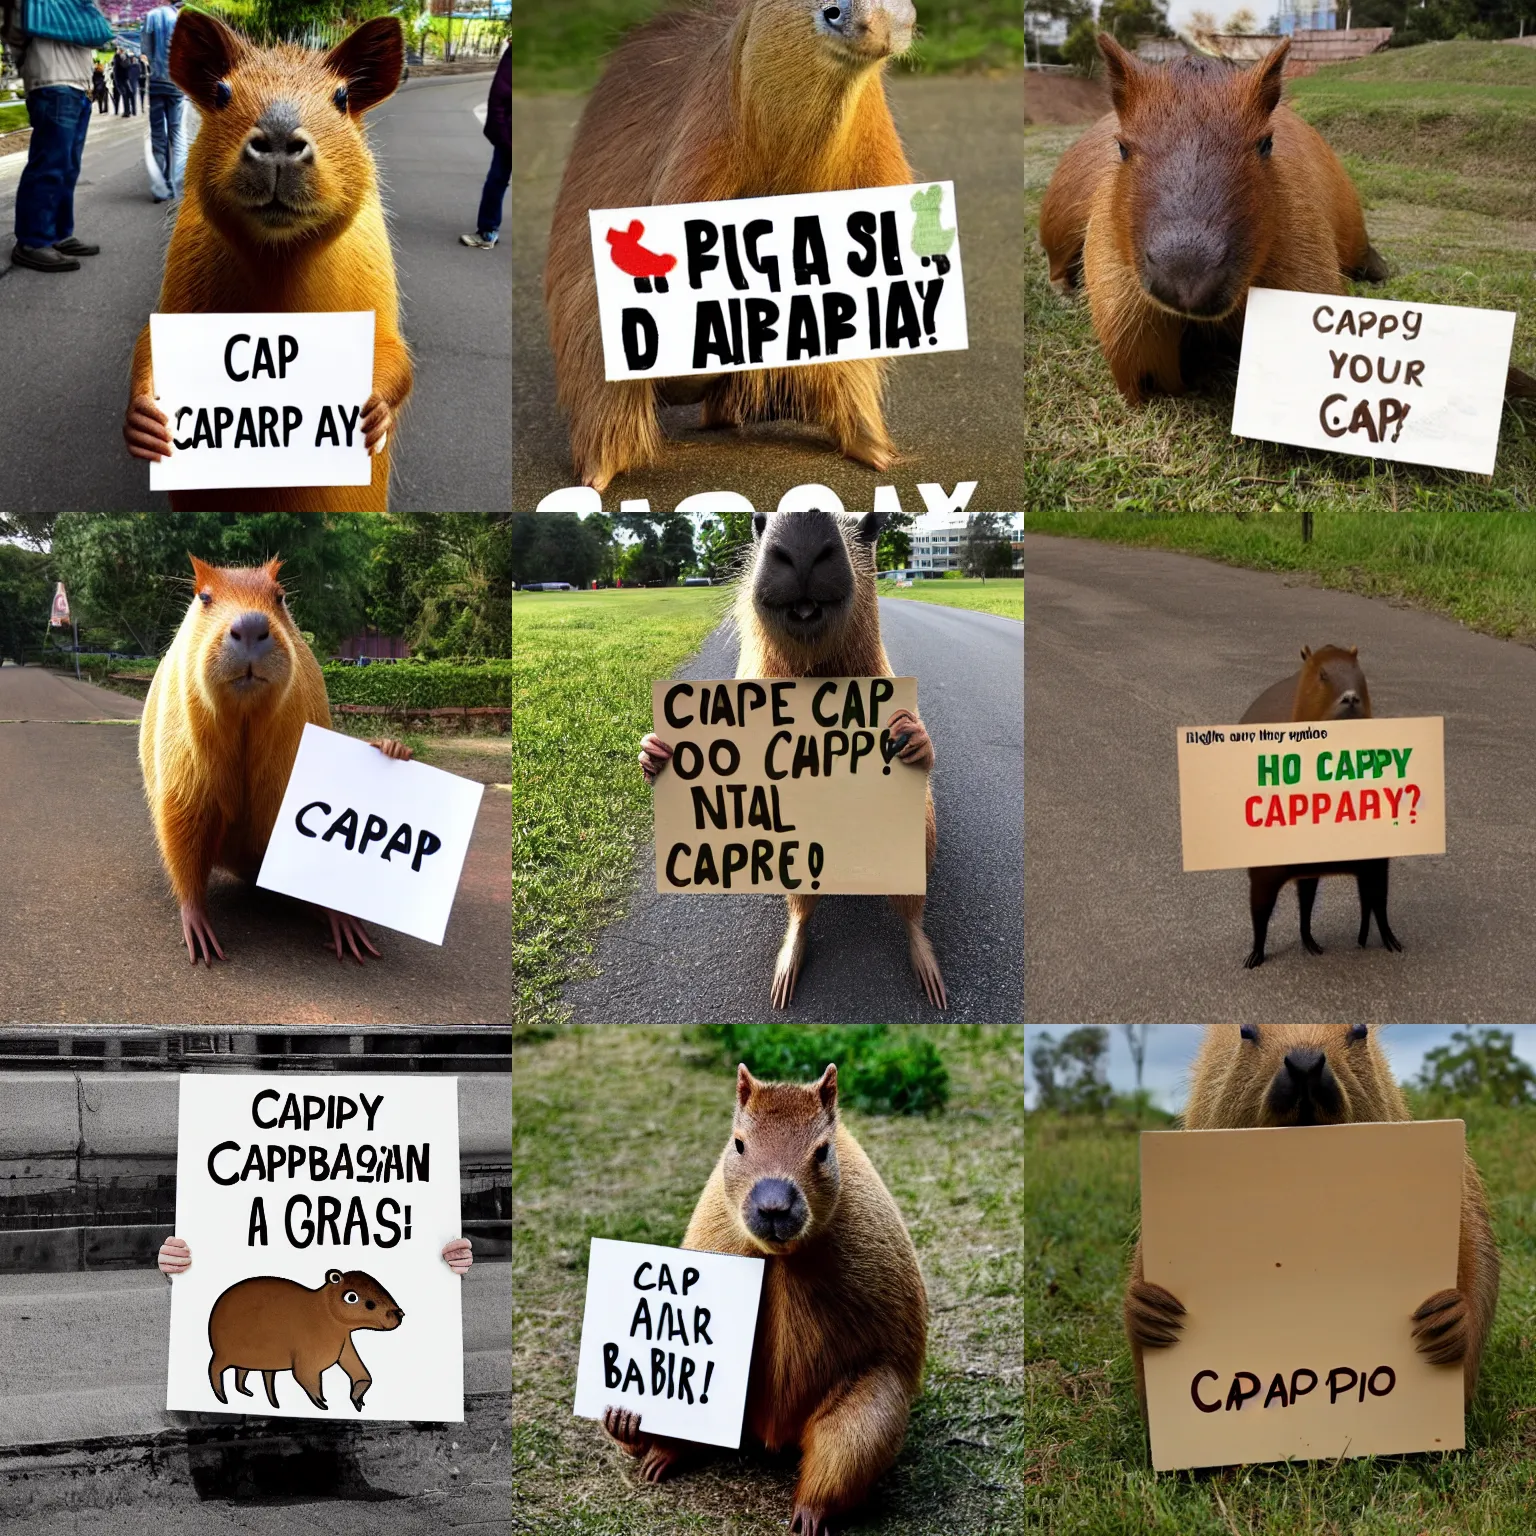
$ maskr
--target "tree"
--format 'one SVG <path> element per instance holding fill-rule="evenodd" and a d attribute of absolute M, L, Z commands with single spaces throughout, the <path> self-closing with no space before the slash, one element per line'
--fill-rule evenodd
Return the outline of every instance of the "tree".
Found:
<path fill-rule="evenodd" d="M 750 546 L 752 538 L 751 513 L 738 512 L 717 514 L 702 520 L 696 539 L 697 555 L 696 565 L 700 573 L 716 581 L 733 576 L 741 557 Z"/>
<path fill-rule="evenodd" d="M 1461 1100 L 1484 1100 L 1508 1108 L 1536 1103 L 1536 1071 L 1514 1053 L 1514 1037 L 1506 1031 L 1496 1029 L 1470 1030 L 1454 1030 L 1449 1044 L 1427 1051 L 1416 1085 L 1427 1092 Z"/>
<path fill-rule="evenodd" d="M 369 620 L 407 637 L 413 654 L 425 659 L 503 657 L 510 655 L 513 540 L 518 520 L 512 513 L 415 513 L 390 515 L 381 521 L 381 534 L 370 591 Z"/>
<path fill-rule="evenodd" d="M 657 516 L 646 514 L 620 513 L 615 516 L 615 526 L 631 534 L 636 542 L 627 547 L 620 559 L 620 572 L 628 584 L 667 585 L 676 583 L 682 571 L 693 566 L 695 561 L 692 524 L 686 515 L 676 513 Z"/>
<path fill-rule="evenodd" d="M 911 558 L 911 542 L 909 530 L 915 522 L 915 514 L 907 513 L 890 514 L 889 521 L 882 529 L 877 544 L 877 570 L 905 569 L 909 566 Z"/>
<path fill-rule="evenodd" d="M 1227 33 L 1235 35 L 1254 35 L 1258 30 L 1258 18 L 1253 10 L 1245 6 L 1234 11 L 1228 18 L 1226 24 Z"/>
<path fill-rule="evenodd" d="M 53 588 L 52 561 L 48 554 L 10 544 L 0 544 L 0 662 L 8 656 L 19 665 L 24 664 L 27 650 L 36 648 L 42 640 L 49 612 Z"/>
<path fill-rule="evenodd" d="M 1110 33 L 1124 48 L 1134 51 L 1139 38 L 1151 36 L 1163 37 L 1173 35 L 1168 23 L 1166 0 L 1104 0 L 1098 15 L 1098 30 Z"/>
<path fill-rule="evenodd" d="M 1105 1070 L 1108 1048 L 1108 1029 L 1100 1026 L 1083 1026 L 1069 1031 L 1059 1043 L 1048 1033 L 1040 1037 L 1030 1055 L 1036 1079 L 1038 1107 L 1063 1114 L 1104 1113 L 1111 1105 L 1113 1098 Z"/>
<path fill-rule="evenodd" d="M 1122 1025 L 1130 1049 L 1135 1070 L 1136 1092 L 1140 1093 L 1143 1082 L 1143 1067 L 1146 1052 L 1148 1025 Z"/>
<path fill-rule="evenodd" d="M 589 586 L 612 562 L 605 547 L 611 537 L 611 523 L 598 524 L 575 513 L 512 513 L 508 550 L 511 580 L 521 583 L 565 580 L 578 587 Z"/>
<path fill-rule="evenodd" d="M 1097 37 L 1100 29 L 1095 19 L 1090 15 L 1079 19 L 1073 24 L 1061 49 L 1062 59 L 1084 77 L 1092 76 L 1097 68 L 1100 56 L 1097 44 Z"/>
<path fill-rule="evenodd" d="M 1012 569 L 1012 542 L 1002 521 L 1002 513 L 976 513 L 970 515 L 960 547 L 959 556 L 962 569 L 967 575 L 985 580 L 989 575 L 994 577 L 1009 574 Z"/>

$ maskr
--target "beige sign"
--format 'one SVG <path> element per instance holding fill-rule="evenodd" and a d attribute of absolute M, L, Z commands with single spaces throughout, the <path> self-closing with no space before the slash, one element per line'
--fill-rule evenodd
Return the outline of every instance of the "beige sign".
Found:
<path fill-rule="evenodd" d="M 925 891 L 925 806 L 927 773 L 900 762 L 888 720 L 901 707 L 918 713 L 915 678 L 744 679 L 653 682 L 653 729 L 674 751 L 653 787 L 657 892 L 679 894 L 911 894 Z"/>
<path fill-rule="evenodd" d="M 1184 726 L 1177 730 L 1183 870 L 1187 871 L 1445 853 L 1444 720 L 1428 717 Z"/>
<path fill-rule="evenodd" d="M 1243 1463 L 1460 1449 L 1464 1445 L 1462 1369 L 1429 1364 L 1413 1345 L 1410 1316 L 1430 1295 L 1456 1285 L 1465 1126 L 1460 1120 L 1141 1134 L 1142 1236 L 1146 1279 L 1171 1291 L 1187 1310 L 1178 1344 L 1144 1354 L 1153 1466 L 1157 1471 Z"/>

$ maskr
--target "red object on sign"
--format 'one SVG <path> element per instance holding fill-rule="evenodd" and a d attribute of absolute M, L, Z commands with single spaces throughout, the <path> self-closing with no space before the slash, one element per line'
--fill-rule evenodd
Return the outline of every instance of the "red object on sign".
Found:
<path fill-rule="evenodd" d="M 611 256 L 614 263 L 622 272 L 633 278 L 649 278 L 664 277 L 677 266 L 677 257 L 668 254 L 653 252 L 638 244 L 645 228 L 640 220 L 632 220 L 625 231 L 609 230 L 605 236 L 611 247 Z"/>
<path fill-rule="evenodd" d="M 52 604 L 50 627 L 69 627 L 71 620 L 65 585 L 61 581 L 56 584 L 56 590 Z"/>

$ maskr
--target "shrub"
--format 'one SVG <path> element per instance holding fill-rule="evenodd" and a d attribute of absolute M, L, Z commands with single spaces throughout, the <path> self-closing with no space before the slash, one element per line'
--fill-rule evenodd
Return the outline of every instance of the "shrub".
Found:
<path fill-rule="evenodd" d="M 361 667 L 329 663 L 322 667 L 331 704 L 353 704 L 408 708 L 511 706 L 511 661 L 491 660 L 480 662 L 402 662 Z"/>

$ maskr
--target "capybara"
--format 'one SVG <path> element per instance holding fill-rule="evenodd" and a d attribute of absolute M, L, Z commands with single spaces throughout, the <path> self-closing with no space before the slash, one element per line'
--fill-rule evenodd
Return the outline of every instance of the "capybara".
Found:
<path fill-rule="evenodd" d="M 353 1330 L 391 1331 L 399 1327 L 405 1314 L 384 1287 L 366 1272 L 330 1269 L 321 1285 L 312 1290 L 287 1278 L 260 1276 L 240 1281 L 226 1289 L 213 1304 L 208 1327 L 211 1355 L 208 1374 L 216 1398 L 226 1404 L 222 1375 L 234 1366 L 236 1392 L 252 1397 L 245 1381 L 249 1370 L 261 1371 L 270 1406 L 280 1407 L 274 1390 L 277 1372 L 289 1370 L 317 1408 L 327 1410 L 322 1381 L 324 1371 L 339 1363 L 351 1382 L 350 1400 L 359 1413 L 372 1378 L 351 1340 Z"/>
<path fill-rule="evenodd" d="M 405 58 L 399 18 L 382 17 L 366 22 L 325 55 L 286 44 L 260 49 L 210 15 L 187 8 L 176 22 L 169 65 L 172 78 L 198 108 L 201 125 L 188 153 L 185 188 L 165 264 L 158 312 L 373 311 L 376 317 L 373 389 L 359 424 L 373 459 L 370 485 L 170 492 L 173 511 L 386 511 L 390 468 L 389 436 L 412 385 L 412 359 L 400 334 L 395 269 L 363 114 L 394 93 Z M 150 461 L 172 453 L 168 419 L 155 403 L 149 326 L 144 326 L 135 350 L 124 435 L 131 454 Z"/>
<path fill-rule="evenodd" d="M 829 1536 L 832 1518 L 858 1506 L 901 1451 L 912 1401 L 919 1390 L 926 1349 L 927 1297 L 914 1248 L 898 1208 L 871 1162 L 838 1116 L 836 1066 L 830 1064 L 815 1085 L 760 1082 L 740 1064 L 732 1135 L 713 1169 L 683 1239 L 683 1248 L 767 1258 L 744 1412 L 746 1431 L 771 1452 L 794 1445 L 802 1451 L 790 1529 L 797 1536 Z M 606 1431 L 640 1463 L 640 1477 L 654 1483 L 673 1472 L 690 1452 L 689 1443 L 643 1434 L 643 1413 L 611 1406 L 604 1416 Z"/>
<path fill-rule="evenodd" d="M 152 679 L 141 719 L 139 753 L 146 795 L 164 865 L 179 903 L 183 937 L 193 963 L 225 958 L 204 906 L 208 879 L 216 866 L 250 882 L 257 876 L 307 722 L 329 729 L 330 712 L 322 671 L 294 621 L 278 576 L 280 559 L 258 567 L 215 567 L 191 556 L 195 592 L 184 620 Z M 359 921 L 327 909 L 338 959 L 348 952 L 361 963 L 360 947 L 378 956 Z M 390 757 L 410 758 L 410 749 L 398 741 L 382 738 L 372 743 Z"/>
<path fill-rule="evenodd" d="M 883 79 L 885 61 L 907 50 L 916 20 L 911 0 L 709 0 L 703 5 L 667 11 L 631 32 L 614 52 L 582 115 L 556 204 L 545 275 L 545 292 L 560 404 L 568 416 L 573 469 L 580 482 L 602 491 L 616 475 L 657 463 L 663 440 L 656 413 L 667 381 L 606 382 L 588 217 L 589 210 L 907 184 L 913 177 L 887 104 Z M 884 363 L 877 359 L 732 373 L 706 384 L 703 424 L 722 427 L 773 419 L 801 421 L 827 429 L 842 454 L 877 469 L 887 468 L 896 453 L 883 418 Z M 705 381 L 676 380 L 683 398 Z"/>
<path fill-rule="evenodd" d="M 839 515 L 812 511 L 752 515 L 753 542 L 737 586 L 735 618 L 740 640 L 737 677 L 893 676 L 881 638 L 875 579 L 875 550 L 887 513 Z M 775 964 L 772 1005 L 781 1009 L 790 1003 L 806 951 L 808 922 L 821 897 L 794 893 L 787 896 L 788 923 Z M 910 963 L 933 1006 L 948 1006 L 942 973 L 923 925 L 926 895 L 893 895 L 888 898 L 907 926 Z M 897 710 L 889 719 L 900 761 L 919 769 L 932 769 L 934 746 L 921 720 L 908 710 Z M 639 763 L 650 781 L 671 758 L 671 746 L 653 733 L 642 739 Z M 926 865 L 931 874 L 936 852 L 936 828 L 931 784 L 926 799 Z"/>
<path fill-rule="evenodd" d="M 1133 405 L 1155 391 L 1179 395 L 1186 386 L 1180 351 L 1191 342 L 1231 346 L 1240 339 L 1246 295 L 1251 286 L 1341 294 L 1344 274 L 1379 282 L 1387 270 L 1368 240 L 1358 195 L 1340 162 L 1320 135 L 1280 99 L 1287 40 L 1248 70 L 1214 59 L 1190 56 L 1160 67 L 1140 63 L 1108 35 L 1099 36 L 1114 106 L 1061 157 L 1041 206 L 1040 233 L 1054 282 L 1066 289 L 1084 281 L 1095 330 L 1118 390 Z"/>
<path fill-rule="evenodd" d="M 1253 944 L 1244 966 L 1251 969 L 1263 964 L 1268 925 L 1281 890 L 1292 880 L 1297 881 L 1301 942 L 1313 955 L 1324 952 L 1311 933 L 1311 918 L 1321 876 L 1352 875 L 1356 878 L 1361 916 L 1358 943 L 1363 948 L 1368 942 L 1371 919 L 1374 915 L 1384 948 L 1396 952 L 1402 948 L 1387 920 L 1389 858 L 1372 859 L 1255 867 L 1249 870 Z M 1315 650 L 1301 648 L 1303 666 L 1297 673 L 1270 686 L 1245 710 L 1240 723 L 1337 720 L 1373 717 L 1369 690 L 1358 657 L 1358 647 L 1343 648 L 1328 645 Z"/>
<path fill-rule="evenodd" d="M 1182 1125 L 1189 1131 L 1412 1120 L 1409 1110 L 1378 1042 L 1379 1029 L 1364 1025 L 1267 1025 L 1208 1025 L 1193 1071 Z M 1469 1154 L 1464 1167 L 1456 1288 L 1428 1297 L 1411 1316 L 1417 1349 L 1435 1364 L 1462 1363 L 1465 1400 L 1470 1404 L 1499 1293 L 1499 1260 L 1481 1179 Z M 1147 1413 L 1143 1350 L 1176 1345 L 1186 1309 L 1167 1289 L 1145 1280 L 1141 1244 L 1137 1242 L 1124 1302 L 1124 1316 L 1143 1414 Z"/>

